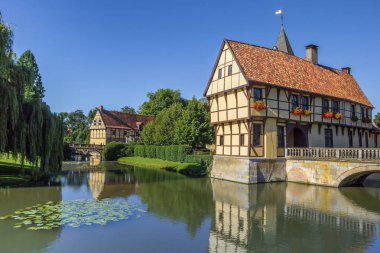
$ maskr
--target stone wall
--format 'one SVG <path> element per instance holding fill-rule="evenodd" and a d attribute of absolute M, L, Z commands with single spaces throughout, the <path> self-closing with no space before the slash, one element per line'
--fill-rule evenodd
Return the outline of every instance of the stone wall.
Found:
<path fill-rule="evenodd" d="M 286 177 L 286 159 L 282 158 L 275 158 L 271 159 L 267 158 L 255 158 L 243 157 L 221 156 L 214 156 L 213 164 L 213 168 L 211 172 L 211 177 L 221 179 L 243 183 L 255 183 L 274 182 L 285 181 Z"/>
<path fill-rule="evenodd" d="M 380 162 L 347 161 L 329 160 L 309 160 L 295 159 L 275 158 L 271 159 L 267 158 L 238 157 L 228 156 L 221 156 L 215 155 L 213 162 L 213 168 L 211 172 L 211 177 L 214 178 L 237 182 L 249 184 L 255 183 L 276 182 L 281 182 L 285 181 L 309 184 L 337 187 L 361 184 L 365 178 L 369 175 L 380 171 Z"/>
<path fill-rule="evenodd" d="M 338 187 L 360 184 L 368 175 L 380 171 L 380 163 L 378 162 L 345 161 L 323 160 L 314 160 L 288 159 L 286 163 L 286 167 L 287 181 L 292 182 Z"/>

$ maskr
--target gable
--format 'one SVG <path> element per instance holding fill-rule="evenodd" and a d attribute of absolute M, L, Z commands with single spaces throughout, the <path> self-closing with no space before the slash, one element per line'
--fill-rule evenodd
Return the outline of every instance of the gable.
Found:
<path fill-rule="evenodd" d="M 224 41 L 221 48 L 215 64 L 209 81 L 205 92 L 205 96 L 209 96 L 213 94 L 229 90 L 246 85 L 249 84 L 248 83 L 242 72 L 240 67 L 234 56 L 232 51 L 226 41 Z M 230 76 L 228 72 L 229 66 L 233 67 L 232 68 L 232 72 Z M 219 71 L 223 72 L 222 73 L 222 77 L 219 79 Z"/>
<path fill-rule="evenodd" d="M 99 111 L 100 110 L 97 110 L 91 123 L 90 129 L 97 128 L 105 128 L 105 124 Z"/>

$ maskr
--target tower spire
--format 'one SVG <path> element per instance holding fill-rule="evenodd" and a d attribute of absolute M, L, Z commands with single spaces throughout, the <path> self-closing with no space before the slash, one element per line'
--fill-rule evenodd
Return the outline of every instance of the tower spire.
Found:
<path fill-rule="evenodd" d="M 277 12 L 276 10 L 276 15 L 281 15 L 281 27 L 279 35 L 277 39 L 277 41 L 274 47 L 274 49 L 293 55 L 294 55 L 294 53 L 291 46 L 285 31 L 284 29 L 283 18 L 283 14 L 282 10 L 278 10 Z"/>

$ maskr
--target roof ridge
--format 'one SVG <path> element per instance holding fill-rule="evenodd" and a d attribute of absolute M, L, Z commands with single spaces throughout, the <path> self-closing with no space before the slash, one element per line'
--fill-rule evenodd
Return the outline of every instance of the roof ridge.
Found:
<path fill-rule="evenodd" d="M 317 63 L 319 64 L 314 64 L 304 58 L 302 58 L 294 54 L 289 54 L 285 52 L 284 52 L 271 48 L 257 45 L 245 42 L 238 41 L 225 38 L 226 41 L 229 41 L 241 44 L 244 44 L 250 46 L 264 49 L 283 54 L 288 55 L 292 57 L 294 57 L 301 60 L 313 65 L 313 66 L 317 66 L 323 68 L 328 68 L 342 72 L 342 70 L 337 68 L 332 67 L 324 65 Z"/>
<path fill-rule="evenodd" d="M 135 116 L 150 117 L 156 117 L 153 115 L 145 115 L 139 114 L 127 113 L 119 111 L 113 110 L 109 110 L 103 109 L 103 111 L 105 111 L 119 113 L 131 116 Z"/>

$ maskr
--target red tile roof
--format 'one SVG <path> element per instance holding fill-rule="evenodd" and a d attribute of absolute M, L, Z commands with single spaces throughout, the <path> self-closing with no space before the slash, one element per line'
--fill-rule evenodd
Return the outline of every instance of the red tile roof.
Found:
<path fill-rule="evenodd" d="M 291 89 L 347 100 L 361 104 L 370 107 L 374 107 L 359 86 L 353 76 L 343 71 L 319 65 L 316 65 L 304 59 L 285 53 L 275 50 L 230 40 L 226 40 L 234 55 L 241 67 L 244 75 L 250 81 L 264 83 Z"/>
<path fill-rule="evenodd" d="M 144 125 L 151 121 L 156 117 L 152 116 L 148 116 L 142 115 L 129 114 L 121 112 L 113 111 L 109 111 L 104 109 L 100 109 L 99 111 L 106 127 L 117 128 L 125 128 L 138 130 L 138 124 L 142 123 Z"/>

